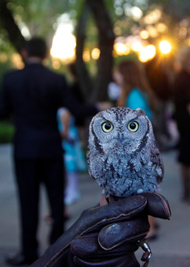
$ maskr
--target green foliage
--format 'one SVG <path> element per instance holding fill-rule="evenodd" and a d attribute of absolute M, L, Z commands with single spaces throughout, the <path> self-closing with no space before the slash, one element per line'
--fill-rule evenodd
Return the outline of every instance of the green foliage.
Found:
<path fill-rule="evenodd" d="M 114 65 L 117 66 L 121 61 L 128 60 L 133 60 L 139 62 L 138 58 L 136 53 L 130 53 L 130 54 L 125 56 L 121 56 L 114 58 Z"/>
<path fill-rule="evenodd" d="M 13 125 L 8 122 L 0 122 L 0 143 L 9 143 L 13 141 L 13 138 L 15 130 Z"/>
<path fill-rule="evenodd" d="M 57 24 L 57 18 L 64 13 L 67 13 L 71 19 L 78 19 L 78 15 L 79 15 L 82 9 L 83 4 L 84 0 L 70 0 L 66 1 L 54 0 L 44 0 L 40 1 L 34 0 L 11 0 L 9 3 L 9 7 L 12 11 L 17 22 L 17 23 L 22 22 L 26 24 L 29 29 L 31 35 L 40 35 L 44 37 L 52 36 L 56 28 Z"/>
<path fill-rule="evenodd" d="M 57 20 L 60 15 L 66 12 L 76 28 L 78 24 L 78 20 L 82 13 L 84 4 L 86 0 L 69 0 L 65 1 L 55 0 L 44 0 L 40 1 L 34 0 L 10 0 L 8 3 L 8 7 L 13 13 L 16 21 L 20 27 L 24 23 L 28 28 L 32 36 L 33 35 L 39 35 L 46 38 L 46 39 L 51 46 L 51 41 L 57 26 Z M 167 13 L 164 17 L 163 15 L 160 21 L 166 23 L 169 29 L 167 35 L 173 35 L 176 22 L 170 19 L 170 18 L 167 14 L 175 13 L 184 13 L 185 8 L 188 13 L 189 0 L 112 0 L 103 0 L 105 4 L 113 24 L 114 32 L 116 36 L 128 36 L 143 29 L 143 23 L 133 20 L 133 18 L 127 15 L 126 9 L 133 6 L 139 6 L 143 12 L 144 16 L 150 10 L 152 6 L 161 5 L 166 8 L 163 10 Z M 94 22 L 93 16 L 90 12 L 86 27 L 85 48 L 89 48 L 90 52 L 93 48 L 98 46 L 98 35 L 97 28 Z M 6 32 L 1 26 L 1 20 L 0 23 L 0 53 L 4 52 L 10 55 L 14 50 L 7 37 Z M 95 73 L 94 61 L 91 59 L 90 67 Z M 2 72 L 1 65 L 0 67 L 0 78 Z M 172 27 L 170 26 L 171 22 L 173 23 Z M 118 12 L 119 9 L 121 13 Z M 89 0 L 94 1 L 96 0 Z"/>
<path fill-rule="evenodd" d="M 12 0 L 10 3 L 10 8 L 12 11 L 14 15 L 15 19 L 18 24 L 25 23 L 29 29 L 31 35 L 39 35 L 45 37 L 50 35 L 54 31 L 53 27 L 55 23 L 58 16 L 64 12 L 64 1 L 49 0 L 37 1 L 27 0 L 29 1 L 19 0 Z"/>
<path fill-rule="evenodd" d="M 13 68 L 12 63 L 11 64 L 10 60 L 5 61 L 7 62 L 1 63 L 0 61 L 0 86 L 1 88 L 2 79 L 4 74 L 8 71 Z"/>
<path fill-rule="evenodd" d="M 11 53 L 15 52 L 15 48 L 13 46 L 10 42 L 8 38 L 8 36 L 6 30 L 2 28 L 1 21 L 0 19 L 0 53 Z"/>

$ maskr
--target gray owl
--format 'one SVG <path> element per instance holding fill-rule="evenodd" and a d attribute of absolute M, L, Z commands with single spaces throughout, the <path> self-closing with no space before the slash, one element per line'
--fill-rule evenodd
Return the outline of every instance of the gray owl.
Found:
<path fill-rule="evenodd" d="M 145 115 L 144 111 L 140 109 L 133 110 L 125 107 L 116 107 L 98 113 L 91 121 L 89 129 L 89 138 L 87 158 L 89 173 L 98 183 L 103 189 L 103 193 L 119 197 L 126 197 L 144 192 L 150 191 L 154 192 L 158 191 L 159 186 L 158 184 L 162 181 L 164 172 L 163 168 L 163 164 L 160 153 L 157 147 L 151 122 Z"/>

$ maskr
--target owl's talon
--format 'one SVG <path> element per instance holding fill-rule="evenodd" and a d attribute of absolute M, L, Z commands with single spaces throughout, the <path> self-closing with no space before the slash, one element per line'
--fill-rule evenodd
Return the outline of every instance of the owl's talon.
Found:
<path fill-rule="evenodd" d="M 108 204 L 110 203 L 109 199 L 109 195 L 108 193 L 105 197 L 106 200 Z"/>
<path fill-rule="evenodd" d="M 147 267 L 149 263 L 149 261 L 151 257 L 152 253 L 150 247 L 148 243 L 144 241 L 138 241 L 138 245 L 145 251 L 142 256 L 141 261 L 144 261 L 145 262 L 143 266 L 143 267 Z"/>

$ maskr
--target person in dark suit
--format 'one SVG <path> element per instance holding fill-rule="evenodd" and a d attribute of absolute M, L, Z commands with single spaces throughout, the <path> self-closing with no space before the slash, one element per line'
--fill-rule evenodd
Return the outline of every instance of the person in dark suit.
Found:
<path fill-rule="evenodd" d="M 25 64 L 24 69 L 15 71 L 5 74 L 2 85 L 0 104 L 0 118 L 7 118 L 13 113 L 16 131 L 14 141 L 14 158 L 16 179 L 20 204 L 21 228 L 21 252 L 14 257 L 7 259 L 7 263 L 14 266 L 19 266 L 25 264 L 30 264 L 38 258 L 38 244 L 37 237 L 38 215 L 39 193 L 40 184 L 43 182 L 46 188 L 53 221 L 49 237 L 49 243 L 53 244 L 64 231 L 64 207 L 63 203 L 64 181 L 64 172 L 63 153 L 61 143 L 61 138 L 58 129 L 56 117 L 57 109 L 64 106 L 68 108 L 74 116 L 82 116 L 95 115 L 99 110 L 96 105 L 82 105 L 75 100 L 68 90 L 66 80 L 63 76 L 52 71 L 45 67 L 42 63 L 47 54 L 47 49 L 45 41 L 40 38 L 34 38 L 26 42 L 25 48 L 21 51 Z"/>
<path fill-rule="evenodd" d="M 175 60 L 175 64 L 177 68 L 176 71 L 173 83 L 173 97 L 175 110 L 174 114 L 174 118 L 177 124 L 177 128 L 179 133 L 179 140 L 177 145 L 178 157 L 177 159 L 180 165 L 181 181 L 182 196 L 181 197 L 184 202 L 190 203 L 190 141 L 189 143 L 190 137 L 190 89 L 189 91 L 190 85 L 190 47 L 183 47 L 178 53 Z"/>

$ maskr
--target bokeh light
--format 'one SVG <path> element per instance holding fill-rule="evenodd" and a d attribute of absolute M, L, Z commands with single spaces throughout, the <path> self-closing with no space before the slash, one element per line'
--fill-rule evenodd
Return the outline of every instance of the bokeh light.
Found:
<path fill-rule="evenodd" d="M 6 54 L 5 53 L 1 53 L 0 56 L 0 60 L 3 64 L 4 63 L 6 62 L 8 58 Z"/>
<path fill-rule="evenodd" d="M 154 58 L 155 54 L 156 56 L 156 49 L 154 45 L 149 45 L 147 46 L 142 48 L 139 52 L 139 60 L 142 62 L 146 62 L 151 59 Z"/>
<path fill-rule="evenodd" d="M 187 35 L 187 28 L 185 27 L 181 27 L 179 30 L 179 35 L 181 38 L 185 38 Z"/>
<path fill-rule="evenodd" d="M 16 67 L 18 69 L 23 69 L 24 67 L 24 63 L 23 63 L 21 55 L 18 53 L 14 53 L 13 55 L 12 53 L 11 60 L 15 68 Z"/>
<path fill-rule="evenodd" d="M 162 13 L 160 9 L 156 9 L 154 10 L 149 12 L 144 18 L 144 20 L 143 18 L 145 24 L 154 24 L 159 21 L 159 20 L 161 17 Z"/>
<path fill-rule="evenodd" d="M 137 41 L 133 43 L 131 47 L 133 51 L 137 52 L 141 50 L 142 48 L 142 46 L 141 42 Z"/>
<path fill-rule="evenodd" d="M 150 36 L 150 37 L 155 38 L 158 36 L 158 32 L 154 26 L 150 25 L 149 24 L 146 28 L 146 29 L 148 32 Z"/>
<path fill-rule="evenodd" d="M 143 14 L 142 10 L 138 7 L 136 6 L 134 6 L 130 8 L 130 15 L 132 16 L 133 20 L 137 21 L 141 18 Z"/>
<path fill-rule="evenodd" d="M 143 29 L 140 33 L 140 37 L 143 39 L 148 39 L 149 38 L 149 34 L 148 31 L 144 30 Z"/>
<path fill-rule="evenodd" d="M 90 53 L 89 49 L 86 48 L 83 53 L 83 58 L 84 62 L 89 62 L 90 60 Z"/>
<path fill-rule="evenodd" d="M 159 43 L 159 47 L 162 53 L 164 54 L 168 54 L 171 50 L 171 45 L 168 41 L 164 40 Z"/>
<path fill-rule="evenodd" d="M 162 23 L 157 23 L 156 26 L 156 30 L 161 33 L 166 33 L 168 30 L 168 28 L 166 24 Z"/>
<path fill-rule="evenodd" d="M 91 53 L 92 58 L 96 60 L 99 58 L 100 54 L 100 50 L 98 48 L 94 48 Z"/>
<path fill-rule="evenodd" d="M 130 49 L 129 48 L 126 44 L 122 43 L 115 43 L 114 45 L 114 49 L 118 56 L 119 54 L 120 56 L 123 55 L 128 55 L 130 53 Z"/>
<path fill-rule="evenodd" d="M 58 27 L 54 37 L 53 38 L 52 47 L 50 51 L 52 57 L 61 59 L 64 63 L 69 63 L 69 62 L 74 60 L 76 58 L 75 57 L 76 37 L 71 33 L 72 31 L 71 25 L 62 23 Z"/>
<path fill-rule="evenodd" d="M 52 67 L 57 70 L 58 69 L 62 66 L 61 65 L 59 61 L 57 60 L 56 60 L 52 62 Z"/>

